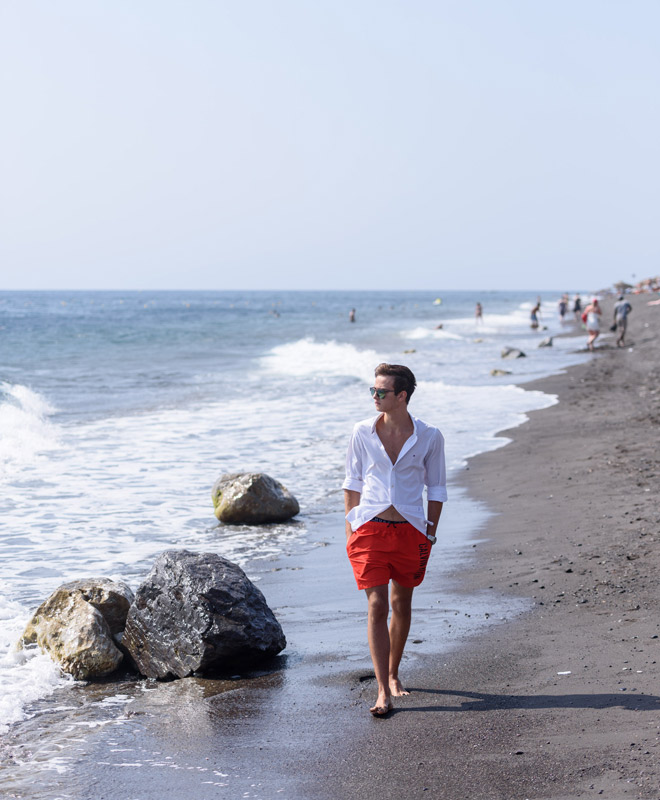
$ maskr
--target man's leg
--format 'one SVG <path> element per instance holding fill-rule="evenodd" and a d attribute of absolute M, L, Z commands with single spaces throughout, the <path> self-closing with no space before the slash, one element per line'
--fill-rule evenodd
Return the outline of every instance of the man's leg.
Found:
<path fill-rule="evenodd" d="M 617 346 L 624 346 L 624 341 L 626 330 L 627 320 L 622 320 L 618 323 L 619 331 L 619 335 L 617 341 Z"/>
<path fill-rule="evenodd" d="M 412 598 L 414 589 L 401 586 L 393 579 L 391 594 L 392 615 L 389 630 L 390 647 L 389 662 L 389 688 L 393 696 L 400 696 L 409 694 L 401 684 L 398 673 L 400 663 L 409 632 L 411 621 L 411 612 Z"/>
<path fill-rule="evenodd" d="M 392 708 L 391 693 L 389 681 L 390 645 L 390 636 L 387 625 L 387 620 L 389 611 L 388 588 L 387 584 L 365 589 L 368 601 L 368 639 L 371 656 L 378 685 L 378 695 L 375 705 L 369 710 L 376 715 L 384 715 Z"/>

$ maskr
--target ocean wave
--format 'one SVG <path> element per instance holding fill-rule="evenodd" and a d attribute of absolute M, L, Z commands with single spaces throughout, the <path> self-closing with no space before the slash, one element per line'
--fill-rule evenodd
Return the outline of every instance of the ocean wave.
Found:
<path fill-rule="evenodd" d="M 43 453 L 58 447 L 58 431 L 49 418 L 55 410 L 44 397 L 24 385 L 1 382 L 0 387 L 0 475 L 19 466 L 31 463 Z"/>
<path fill-rule="evenodd" d="M 403 333 L 404 338 L 413 339 L 417 340 L 426 338 L 437 339 L 444 339 L 463 340 L 464 337 L 460 335 L 443 329 L 418 327 L 414 329 Z"/>
<path fill-rule="evenodd" d="M 333 341 L 318 342 L 312 338 L 308 337 L 297 341 L 276 346 L 262 360 L 262 366 L 270 372 L 299 377 L 322 374 L 336 377 L 347 376 L 354 377 L 367 381 L 372 381 L 374 366 L 384 359 L 372 350 L 361 350 L 350 344 Z"/>

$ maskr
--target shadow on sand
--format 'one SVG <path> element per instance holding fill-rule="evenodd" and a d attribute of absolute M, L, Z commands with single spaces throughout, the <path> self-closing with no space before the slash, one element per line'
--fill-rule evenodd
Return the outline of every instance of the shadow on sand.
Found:
<path fill-rule="evenodd" d="M 648 711 L 660 709 L 660 697 L 655 696 L 623 692 L 617 693 L 541 695 L 505 695 L 463 691 L 410 688 L 410 693 L 450 697 L 466 698 L 457 705 L 403 706 L 394 708 L 394 713 L 409 712 L 444 712 L 489 711 L 507 709 L 519 709 L 528 710 L 574 708 L 607 709 L 616 707 L 636 711 Z"/>

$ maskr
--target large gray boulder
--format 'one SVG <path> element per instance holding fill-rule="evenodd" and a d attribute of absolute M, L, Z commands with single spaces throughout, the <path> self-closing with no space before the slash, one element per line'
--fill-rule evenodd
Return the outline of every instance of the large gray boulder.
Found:
<path fill-rule="evenodd" d="M 222 475 L 216 482 L 212 490 L 212 498 L 216 516 L 219 521 L 230 524 L 257 524 L 285 521 L 299 513 L 299 504 L 295 497 L 280 483 L 264 473 L 237 473 Z"/>
<path fill-rule="evenodd" d="M 138 589 L 127 619 L 123 643 L 141 673 L 147 677 L 163 679 L 188 676 L 194 673 L 222 674 L 240 667 L 253 665 L 277 654 L 287 645 L 282 629 L 261 593 L 237 565 L 214 553 L 197 553 L 170 550 L 160 555 L 146 579 Z"/>
<path fill-rule="evenodd" d="M 19 647 L 37 645 L 57 662 L 62 670 L 80 680 L 87 680 L 108 675 L 118 668 L 124 658 L 113 636 L 123 630 L 129 608 L 134 596 L 126 584 L 105 578 L 93 578 L 70 582 L 57 588 L 45 602 L 41 604 L 26 627 L 18 644 Z"/>

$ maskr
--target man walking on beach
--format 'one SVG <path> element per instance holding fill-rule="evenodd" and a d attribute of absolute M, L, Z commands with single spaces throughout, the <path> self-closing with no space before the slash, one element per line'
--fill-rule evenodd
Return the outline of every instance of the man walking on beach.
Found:
<path fill-rule="evenodd" d="M 617 342 L 617 346 L 621 347 L 625 346 L 625 336 L 627 328 L 627 319 L 629 314 L 632 310 L 632 307 L 629 302 L 625 300 L 625 298 L 622 294 L 614 306 L 614 326 L 615 330 L 618 330 Z"/>
<path fill-rule="evenodd" d="M 408 367 L 383 363 L 376 368 L 374 386 L 370 389 L 378 414 L 355 425 L 347 453 L 344 489 L 346 517 L 347 552 L 359 589 L 365 590 L 368 602 L 368 640 L 378 686 L 378 697 L 370 712 L 377 716 L 384 716 L 393 708 L 392 697 L 408 694 L 399 680 L 399 667 L 410 627 L 413 589 L 422 582 L 431 547 L 436 542 L 436 527 L 447 495 L 443 436 L 439 430 L 411 416 L 406 408 L 416 385 L 415 377 Z M 428 493 L 428 511 L 425 516 L 422 496 L 425 485 Z M 388 630 L 390 601 L 392 613 Z"/>

